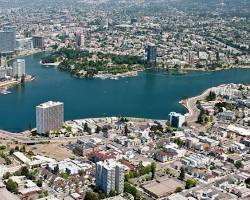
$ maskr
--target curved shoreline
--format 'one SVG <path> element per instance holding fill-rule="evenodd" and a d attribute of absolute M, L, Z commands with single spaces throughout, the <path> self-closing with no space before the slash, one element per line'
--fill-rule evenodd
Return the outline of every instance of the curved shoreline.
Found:
<path fill-rule="evenodd" d="M 179 103 L 186 108 L 188 112 L 185 115 L 187 123 L 195 123 L 197 121 L 200 111 L 197 107 L 196 104 L 197 101 L 200 100 L 204 99 L 214 87 L 210 88 L 209 88 L 204 91 L 199 95 L 182 100 Z"/>

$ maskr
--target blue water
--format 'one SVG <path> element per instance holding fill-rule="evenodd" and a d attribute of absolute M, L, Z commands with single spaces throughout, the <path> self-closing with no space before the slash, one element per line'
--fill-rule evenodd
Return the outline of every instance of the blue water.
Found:
<path fill-rule="evenodd" d="M 119 80 L 105 80 L 95 79 L 91 80 L 83 79 L 76 79 L 66 72 L 62 72 L 55 68 L 46 68 L 40 65 L 39 62 L 44 53 L 34 55 L 25 57 L 27 73 L 36 76 L 35 80 L 22 86 L 18 86 L 12 89 L 10 95 L 0 95 L 0 129 L 17 132 L 28 129 L 30 122 L 35 128 L 35 106 L 49 100 L 65 102 L 65 120 L 90 117 L 113 116 L 129 116 L 159 119 L 167 119 L 169 112 L 173 111 L 185 113 L 185 109 L 178 103 L 181 99 L 199 94 L 204 90 L 210 87 L 225 83 L 235 82 L 233 83 L 250 82 L 250 69 L 237 69 L 215 72 L 194 72 L 184 75 L 172 75 L 148 71 L 140 73 L 138 77 L 123 78 Z"/>

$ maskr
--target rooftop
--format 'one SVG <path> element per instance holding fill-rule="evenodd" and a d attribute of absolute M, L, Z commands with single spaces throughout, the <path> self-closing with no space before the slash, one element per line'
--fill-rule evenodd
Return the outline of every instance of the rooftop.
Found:
<path fill-rule="evenodd" d="M 47 108 L 60 105 L 64 105 L 63 104 L 62 102 L 57 102 L 50 101 L 43 103 L 37 106 L 39 108 Z"/>

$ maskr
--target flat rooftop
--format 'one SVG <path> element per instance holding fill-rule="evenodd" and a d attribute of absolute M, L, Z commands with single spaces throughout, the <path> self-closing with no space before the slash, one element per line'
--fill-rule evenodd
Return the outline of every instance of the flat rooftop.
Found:
<path fill-rule="evenodd" d="M 63 104 L 62 102 L 57 102 L 50 101 L 43 103 L 37 106 L 39 108 L 47 108 L 60 105 L 64 105 Z"/>
<path fill-rule="evenodd" d="M 143 189 L 148 193 L 153 196 L 157 198 L 165 197 L 175 192 L 175 191 L 177 187 L 182 187 L 183 189 L 184 185 L 182 183 L 177 180 L 173 178 L 166 178 L 166 179 L 159 181 L 155 181 L 146 185 L 143 186 Z"/>

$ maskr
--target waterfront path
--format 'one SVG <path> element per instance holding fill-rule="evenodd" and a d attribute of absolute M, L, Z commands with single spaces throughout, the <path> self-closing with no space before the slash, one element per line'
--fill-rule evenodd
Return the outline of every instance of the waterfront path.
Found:
<path fill-rule="evenodd" d="M 196 123 L 198 119 L 199 113 L 200 115 L 200 111 L 197 107 L 196 102 L 199 100 L 203 100 L 207 95 L 208 97 L 209 93 L 213 88 L 208 88 L 210 89 L 205 90 L 201 95 L 189 98 L 180 102 L 188 111 L 188 113 L 184 116 L 186 116 L 186 120 L 189 126 L 200 127 L 201 125 Z"/>

